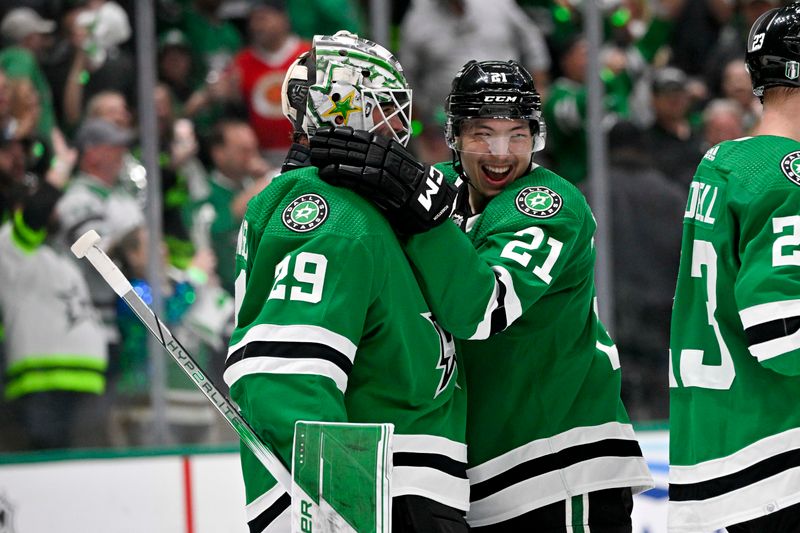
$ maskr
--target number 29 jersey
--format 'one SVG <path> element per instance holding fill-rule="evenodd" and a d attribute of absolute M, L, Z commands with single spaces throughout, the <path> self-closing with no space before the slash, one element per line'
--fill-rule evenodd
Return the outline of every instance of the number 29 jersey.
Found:
<path fill-rule="evenodd" d="M 230 344 L 224 377 L 232 396 L 262 439 L 273 446 L 284 463 L 290 465 L 293 433 L 296 420 L 347 422 L 393 423 L 395 428 L 392 496 L 418 494 L 465 511 L 468 505 L 465 434 L 466 416 L 466 392 L 460 381 L 452 338 L 440 328 L 427 306 L 408 262 L 392 230 L 374 206 L 351 191 L 326 184 L 318 178 L 314 166 L 279 175 L 250 203 L 238 238 L 236 292 L 237 322 Z M 263 527 L 280 514 L 287 515 L 288 498 L 245 448 L 242 454 L 248 505 L 247 512 L 251 530 L 283 531 L 278 525 Z"/>
<path fill-rule="evenodd" d="M 707 531 L 755 518 L 800 502 L 800 322 L 800 143 L 783 137 L 761 136 L 720 143 L 705 154 L 691 183 L 684 219 L 681 260 L 672 317 L 670 343 L 670 478 L 669 531 Z"/>

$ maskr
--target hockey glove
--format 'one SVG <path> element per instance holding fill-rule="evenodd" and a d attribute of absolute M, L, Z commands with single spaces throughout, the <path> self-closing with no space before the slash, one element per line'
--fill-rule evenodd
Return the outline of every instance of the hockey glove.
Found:
<path fill-rule="evenodd" d="M 281 168 L 281 173 L 283 173 L 299 168 L 310 166 L 310 149 L 305 145 L 298 143 L 293 143 L 290 148 L 284 161 Z"/>
<path fill-rule="evenodd" d="M 422 164 L 398 142 L 380 135 L 346 127 L 328 127 L 318 129 L 311 139 L 311 164 L 319 168 L 321 178 L 328 183 L 348 188 L 373 202 L 383 211 L 398 234 L 409 235 L 424 232 L 444 222 L 452 211 L 457 192 L 456 188 L 445 180 L 443 174 L 432 166 Z"/>

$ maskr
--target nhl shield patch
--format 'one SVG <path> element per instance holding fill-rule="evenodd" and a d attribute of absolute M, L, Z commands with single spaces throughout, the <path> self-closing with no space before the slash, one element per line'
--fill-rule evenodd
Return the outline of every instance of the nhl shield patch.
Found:
<path fill-rule="evenodd" d="M 303 233 L 310 231 L 320 226 L 327 219 L 329 211 L 327 202 L 320 196 L 316 194 L 305 194 L 298 197 L 289 204 L 284 210 L 282 214 L 282 221 L 285 226 L 293 231 Z"/>
<path fill-rule="evenodd" d="M 781 167 L 782 171 L 787 178 L 800 187 L 800 151 L 795 151 L 788 154 L 781 160 Z"/>
<path fill-rule="evenodd" d="M 787 79 L 792 80 L 797 79 L 800 74 L 800 64 L 796 61 L 787 61 L 785 68 L 785 75 Z"/>
<path fill-rule="evenodd" d="M 558 194 L 547 187 L 539 186 L 525 188 L 518 193 L 515 201 L 516 207 L 521 213 L 534 218 L 548 218 L 554 216 L 561 208 L 563 204 L 562 197 Z"/>

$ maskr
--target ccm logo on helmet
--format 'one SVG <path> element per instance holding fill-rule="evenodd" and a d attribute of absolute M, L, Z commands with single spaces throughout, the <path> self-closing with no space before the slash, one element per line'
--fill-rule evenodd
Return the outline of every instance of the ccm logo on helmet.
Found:
<path fill-rule="evenodd" d="M 484 102 L 487 103 L 491 102 L 495 103 L 514 102 L 518 101 L 518 96 L 493 95 L 486 95 L 484 98 Z"/>

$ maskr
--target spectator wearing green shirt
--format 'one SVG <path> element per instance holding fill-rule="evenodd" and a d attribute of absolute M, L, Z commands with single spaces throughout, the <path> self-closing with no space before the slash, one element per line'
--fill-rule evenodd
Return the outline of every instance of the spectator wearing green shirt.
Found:
<path fill-rule="evenodd" d="M 201 86 L 203 82 L 213 82 L 228 65 L 233 57 L 244 45 L 242 37 L 239 31 L 233 23 L 221 19 L 218 14 L 222 0 L 195 0 L 185 9 L 180 26 L 192 48 L 194 54 L 193 63 L 195 70 L 193 74 L 195 87 Z"/>
<path fill-rule="evenodd" d="M 559 61 L 561 75 L 553 82 L 543 107 L 543 112 L 548 128 L 548 141 L 547 154 L 551 158 L 555 172 L 577 185 L 587 178 L 586 111 L 587 99 L 586 74 L 589 49 L 585 36 L 577 35 L 563 45 Z M 629 114 L 629 97 L 637 80 L 646 72 L 647 64 L 652 62 L 658 50 L 667 43 L 672 31 L 672 21 L 682 8 L 684 0 L 672 0 L 660 3 L 662 10 L 655 15 L 644 35 L 627 48 L 609 47 L 603 53 L 604 64 L 601 74 L 605 87 L 605 99 L 603 103 L 606 116 L 602 125 L 608 128 L 616 122 L 615 118 L 627 118 Z"/>
<path fill-rule="evenodd" d="M 11 45 L 0 50 L 0 67 L 10 79 L 24 78 L 30 80 L 38 95 L 41 111 L 37 128 L 37 133 L 46 139 L 50 139 L 55 123 L 51 89 L 41 68 L 40 59 L 47 49 L 48 43 L 47 35 L 55 31 L 55 21 L 44 19 L 33 9 L 23 7 L 10 10 L 0 22 L 0 35 Z"/>
<path fill-rule="evenodd" d="M 215 214 L 210 230 L 212 247 L 218 259 L 217 270 L 221 286 L 230 293 L 234 293 L 235 273 L 235 265 L 234 261 L 238 232 L 248 201 L 267 185 L 271 169 L 267 163 L 259 154 L 257 138 L 252 128 L 246 121 L 227 119 L 217 123 L 208 141 L 208 147 L 213 165 L 213 169 L 210 176 L 210 192 L 206 203 L 212 205 Z"/>

